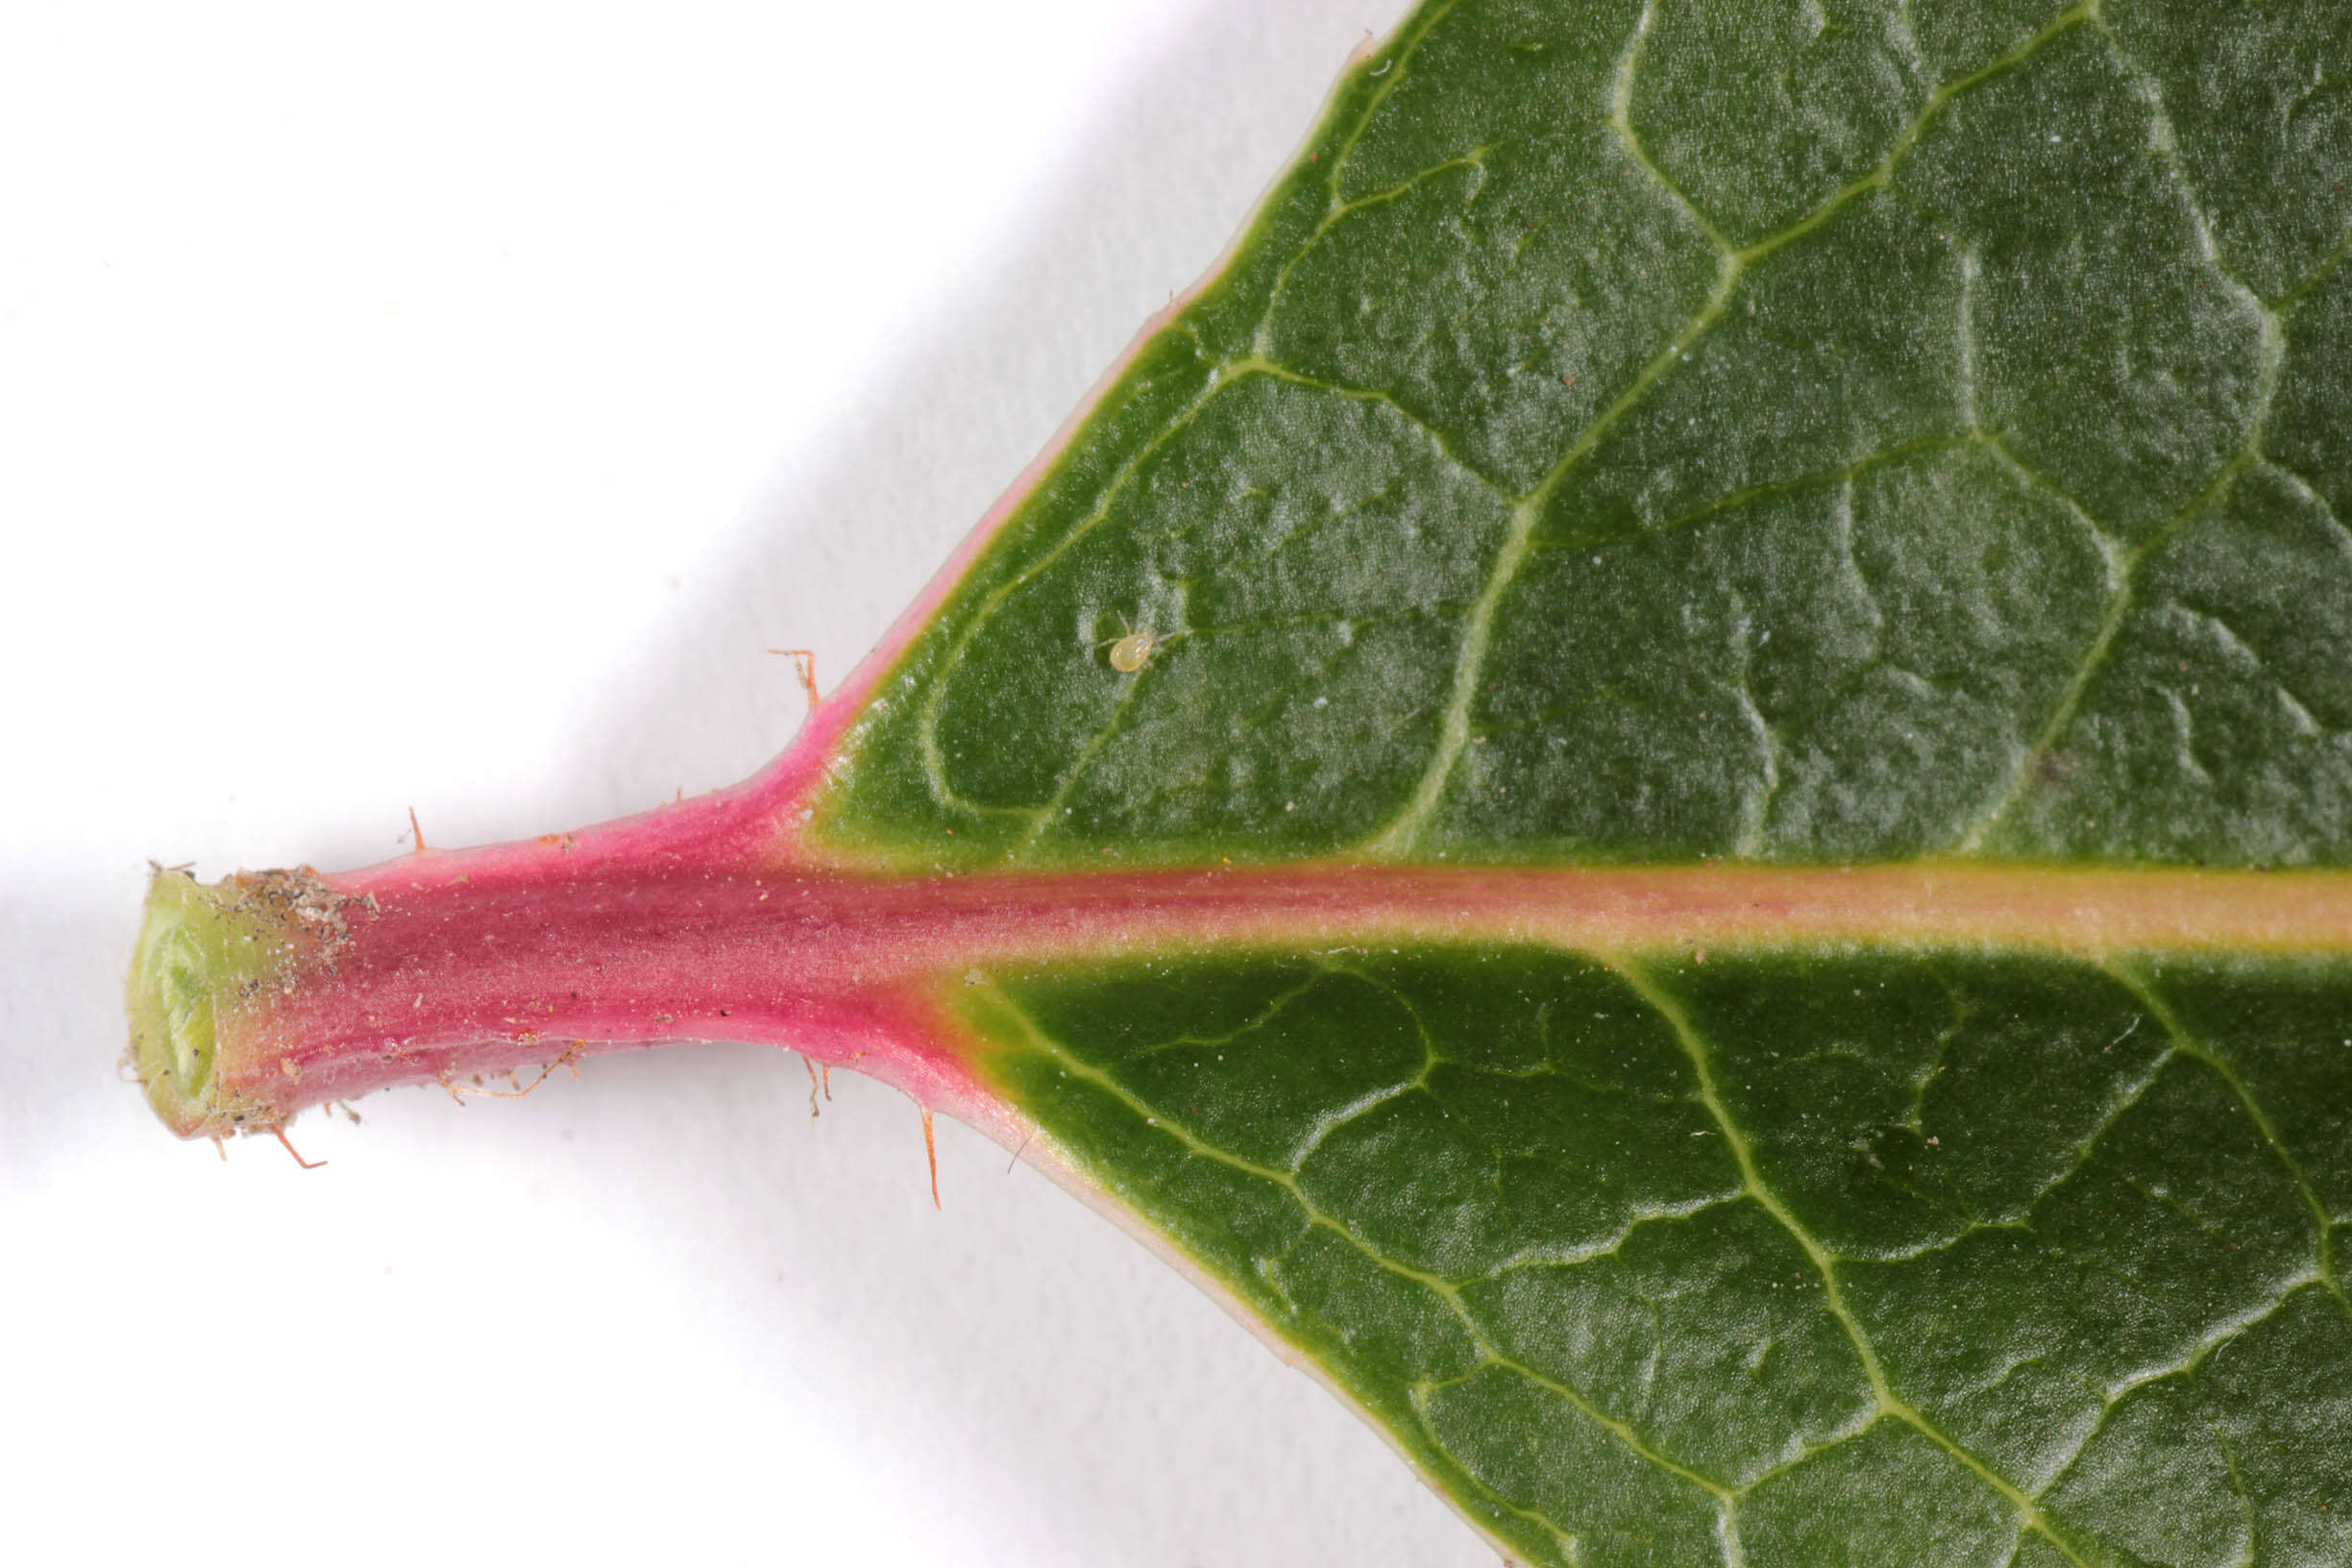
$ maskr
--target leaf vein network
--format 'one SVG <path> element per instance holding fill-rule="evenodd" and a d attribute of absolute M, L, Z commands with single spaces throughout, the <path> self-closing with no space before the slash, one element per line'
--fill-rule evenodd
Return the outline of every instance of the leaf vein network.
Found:
<path fill-rule="evenodd" d="M 973 643 L 1002 604 L 1108 520 L 1145 462 L 1188 429 L 1216 392 L 1251 374 L 1262 374 L 1320 392 L 1382 404 L 1423 432 L 1450 464 L 1510 503 L 1510 522 L 1467 618 L 1432 757 L 1398 813 L 1359 845 L 1363 852 L 1388 857 L 1409 852 L 1437 805 L 1470 738 L 1476 693 L 1500 606 L 1536 545 L 1535 532 L 1544 505 L 1569 475 L 1726 314 L 1743 277 L 1753 264 L 1820 227 L 1864 194 L 1890 186 L 1895 170 L 1926 129 L 1957 97 L 2016 68 L 2070 27 L 2097 17 L 2097 0 L 2083 0 L 1995 61 L 1936 88 L 1875 166 L 1783 230 L 1738 250 L 1649 157 L 1630 122 L 1630 101 L 1644 41 L 1655 14 L 1654 0 L 1647 5 L 1620 53 L 1605 115 L 1636 163 L 1685 211 L 1719 257 L 1714 282 L 1697 310 L 1529 490 L 1510 496 L 1455 448 L 1449 435 L 1383 389 L 1352 387 L 1321 380 L 1277 361 L 1266 349 L 1274 306 L 1290 272 L 1346 213 L 1399 195 L 1448 167 L 1479 167 L 1491 146 L 1432 165 L 1390 187 L 1349 201 L 1338 194 L 1343 168 L 1391 92 L 1410 73 L 1417 49 L 1459 2 L 1450 0 L 1424 12 L 1389 53 L 1390 67 L 1328 161 L 1329 211 L 1283 265 L 1262 308 L 1253 351 L 1213 366 L 1200 390 L 1121 462 L 1083 519 L 981 598 L 952 635 L 922 696 L 917 719 L 918 747 L 928 791 L 943 808 L 974 816 L 1026 819 L 1032 825 L 1014 856 L 1035 846 L 1146 681 L 1148 668 L 1123 692 L 1109 720 L 1083 745 L 1048 802 L 1036 807 L 989 806 L 961 797 L 951 783 L 938 730 L 942 700 Z"/>
<path fill-rule="evenodd" d="M 1387 1256 L 1312 1200 L 1301 1185 L 1295 1168 L 1277 1168 L 1247 1158 L 1210 1141 L 1125 1088 L 1112 1074 L 1071 1053 L 999 990 L 991 999 L 1004 1016 L 1018 1022 L 1030 1047 L 1069 1076 L 1083 1080 L 1185 1147 L 1188 1152 L 1281 1188 L 1304 1213 L 1308 1226 L 1332 1234 L 1379 1268 L 1433 1293 L 1459 1322 L 1482 1357 L 1480 1364 L 1461 1376 L 1423 1384 L 1415 1404 L 1428 1440 L 1441 1452 L 1451 1452 L 1418 1409 L 1429 1393 L 1464 1381 L 1490 1367 L 1503 1369 L 1561 1399 L 1641 1459 L 1721 1500 L 1735 1498 L 1739 1490 L 1657 1452 L 1625 1422 L 1605 1412 L 1580 1391 L 1525 1364 L 1499 1349 L 1461 1298 L 1457 1282 Z M 1570 1532 L 1562 1522 L 1512 1506 L 1563 1537 Z"/>
<path fill-rule="evenodd" d="M 1746 1188 L 1810 1259 L 1823 1283 L 1827 1309 L 1853 1346 L 1879 1409 L 1915 1429 L 1952 1457 L 2007 1503 L 2026 1528 L 2043 1536 L 2070 1563 L 2090 1568 L 2088 1560 L 2058 1531 L 2032 1498 L 1970 1449 L 1956 1441 L 1894 1391 L 1884 1373 L 1874 1345 L 1846 1302 L 1836 1269 L 1837 1258 L 1810 1232 L 1762 1178 L 1746 1135 L 1733 1118 L 1716 1089 L 1709 1048 L 1674 997 L 1653 974 L 1628 957 L 1611 958 L 1611 965 L 1667 1024 L 1699 1076 L 1701 1098 L 1715 1120 L 1740 1169 Z"/>
<path fill-rule="evenodd" d="M 2109 966 L 2109 972 L 2133 994 L 2168 1033 L 2171 1052 L 2195 1062 L 2219 1079 L 2249 1117 L 2269 1154 L 2282 1167 L 2311 1217 L 2315 1235 L 2315 1279 L 2352 1318 L 2352 1302 L 2336 1273 L 2333 1247 L 2335 1223 L 2316 1188 L 2279 1133 L 2275 1122 L 2238 1069 L 2224 1055 L 2192 1035 L 2147 975 L 2131 964 L 2117 961 Z"/>
<path fill-rule="evenodd" d="M 2035 1202 L 2068 1184 L 2173 1064 L 2190 1062 L 2227 1088 L 2307 1208 L 2315 1239 L 2312 1262 L 2162 1360 L 2090 1385 L 2098 1412 L 2030 1486 L 2016 1482 L 1897 1391 L 1860 1317 L 1845 1298 L 1840 1267 L 1850 1259 L 1823 1242 L 1765 1177 L 1757 1154 L 1716 1080 L 1715 1049 L 1651 961 L 1619 951 L 1590 954 L 1632 990 L 1686 1061 L 1696 1089 L 1684 1098 L 1703 1109 L 1732 1158 L 1736 1184 L 1673 1203 L 1639 1207 L 1623 1216 L 1612 1236 L 1571 1249 L 1528 1248 L 1477 1274 L 1406 1262 L 1311 1195 L 1304 1166 L 1337 1126 L 1429 1082 L 1435 1067 L 1452 1060 L 1409 993 L 1336 953 L 1313 955 L 1309 975 L 1278 990 L 1230 1030 L 1131 1044 L 1124 1059 L 1144 1060 L 1175 1046 L 1228 1045 L 1263 1027 L 1335 977 L 1372 986 L 1408 1010 L 1421 1048 L 1418 1066 L 1324 1115 L 1280 1165 L 1243 1155 L 1195 1129 L 1180 1108 L 1127 1087 L 1114 1068 L 1067 1047 L 993 985 L 991 1004 L 1012 1022 L 1015 1046 L 1106 1096 L 1123 1115 L 1163 1132 L 1186 1153 L 1273 1186 L 1297 1209 L 1299 1228 L 1278 1246 L 1262 1245 L 1250 1260 L 1262 1285 L 1285 1303 L 1285 1320 L 1305 1330 L 1315 1318 L 1283 1285 L 1280 1266 L 1312 1233 L 1326 1233 L 1383 1272 L 1430 1293 L 1460 1328 L 1477 1360 L 1415 1378 L 1406 1390 L 1418 1440 L 1459 1471 L 1458 1484 L 1559 1538 L 1573 1562 L 1576 1524 L 1500 1494 L 1442 1437 L 1433 1396 L 1491 1371 L 1505 1373 L 1563 1403 L 1630 1455 L 1714 1499 L 1723 1561 L 1740 1564 L 1739 1507 L 1760 1485 L 1893 1418 L 1946 1453 L 2011 1511 L 2021 1533 L 2040 1535 L 2065 1561 L 2091 1561 L 2042 1508 L 2133 1391 L 2169 1378 L 2190 1378 L 2220 1348 L 2273 1316 L 2307 1288 L 2320 1290 L 2348 1311 L 2328 1247 L 2332 1221 L 2319 1196 L 2250 1085 L 2224 1055 L 2191 1033 L 2136 958 L 2111 955 L 2099 967 L 2166 1034 L 2165 1047 L 2116 1095 L 2062 1171 L 2038 1187 Z M 1527 1268 L 1581 1264 L 1617 1254 L 1639 1230 L 1734 1204 L 1754 1204 L 1802 1251 L 1821 1286 L 1819 1303 L 1852 1348 L 1871 1396 L 1836 1431 L 1801 1435 L 1765 1466 L 1732 1481 L 1675 1457 L 1640 1428 L 1640 1411 L 1618 1415 L 1598 1396 L 1507 1350 L 1462 1293 Z M 2102 1254 L 2078 1252 L 2041 1238 L 2050 1255 L 2102 1274 L 2154 1305 L 2167 1302 L 2163 1289 Z M 1972 1005 L 1947 982 L 1953 1017 L 1937 1043 L 1939 1062 Z M 2039 1231 L 2031 1216 L 1967 1222 L 1960 1237 L 1983 1230 Z M 1950 1246 L 1957 1237 L 1908 1253 L 1867 1255 L 1874 1263 L 1895 1262 Z M 2213 1221 L 2176 1204 L 2193 1223 L 2212 1231 Z M 2143 1182 L 2151 1202 L 2166 1203 L 2169 1195 Z"/>
<path fill-rule="evenodd" d="M 1623 392 L 1580 431 L 1536 483 L 1514 500 L 1511 527 L 1472 612 L 1435 751 L 1412 793 L 1397 815 L 1360 845 L 1360 852 L 1392 857 L 1409 852 L 1438 803 L 1468 744 L 1478 684 L 1499 607 L 1529 555 L 1542 509 L 1571 473 L 1726 314 L 1744 276 L 1757 262 L 1825 225 L 1858 198 L 1890 185 L 1896 170 L 1933 122 L 1958 98 L 2020 67 L 2058 37 L 2098 16 L 2098 0 L 2082 0 L 1997 59 L 1935 89 L 1877 164 L 1787 227 L 1744 248 L 1732 248 L 1715 226 L 1649 159 L 1628 118 L 1632 84 L 1654 4 L 1646 5 L 1613 75 L 1608 118 L 1635 160 L 1694 220 L 1720 260 L 1709 293 L 1675 336 L 1645 364 Z"/>

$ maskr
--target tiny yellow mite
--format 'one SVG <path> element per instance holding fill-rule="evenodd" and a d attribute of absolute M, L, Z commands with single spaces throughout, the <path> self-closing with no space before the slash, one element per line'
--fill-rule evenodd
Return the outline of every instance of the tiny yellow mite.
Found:
<path fill-rule="evenodd" d="M 1141 670 L 1164 642 L 1148 626 L 1141 630 L 1128 629 L 1121 636 L 1095 646 L 1109 649 L 1108 661 L 1113 669 L 1122 674 L 1132 674 Z"/>

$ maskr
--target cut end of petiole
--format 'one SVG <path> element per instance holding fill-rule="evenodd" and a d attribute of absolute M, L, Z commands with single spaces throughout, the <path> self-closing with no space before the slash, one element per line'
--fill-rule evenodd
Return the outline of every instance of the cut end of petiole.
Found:
<path fill-rule="evenodd" d="M 238 961 L 253 956 L 253 947 L 226 909 L 221 888 L 203 888 L 184 871 L 156 870 L 129 980 L 130 1061 L 152 1105 L 166 1123 L 184 1136 L 214 1130 L 216 1055 L 224 978 L 232 986 L 248 977 Z"/>
<path fill-rule="evenodd" d="M 276 1130 L 285 1118 L 276 1107 L 228 1087 L 223 1060 L 244 1020 L 341 930 L 340 896 L 328 892 L 308 869 L 242 874 L 212 885 L 201 885 L 184 870 L 158 869 L 153 877 L 128 983 L 129 1060 L 157 1115 L 184 1138 Z"/>

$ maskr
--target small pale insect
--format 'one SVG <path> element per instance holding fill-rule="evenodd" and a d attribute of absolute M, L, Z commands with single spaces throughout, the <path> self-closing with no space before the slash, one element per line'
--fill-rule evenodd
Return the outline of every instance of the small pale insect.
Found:
<path fill-rule="evenodd" d="M 1130 627 L 1122 615 L 1122 625 L 1126 627 L 1121 636 L 1097 645 L 1109 649 L 1108 661 L 1113 669 L 1122 674 L 1133 674 L 1141 670 L 1165 640 L 1157 636 L 1149 626 L 1139 630 Z"/>

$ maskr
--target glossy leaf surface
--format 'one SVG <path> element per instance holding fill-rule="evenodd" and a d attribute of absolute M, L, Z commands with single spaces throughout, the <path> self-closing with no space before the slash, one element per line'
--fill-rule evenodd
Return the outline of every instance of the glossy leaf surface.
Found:
<path fill-rule="evenodd" d="M 995 1050 L 988 1077 L 1285 1335 L 1307 1349 L 1498 1537 L 1533 1561 L 1667 1563 L 2333 1562 L 2352 1549 L 2352 1523 L 2329 1506 L 2352 1487 L 2352 1319 L 2334 1271 L 2330 1229 L 2352 1210 L 2352 1058 L 2338 1033 L 2347 989 L 2342 966 L 2211 960 L 2124 966 L 1972 953 L 1773 953 L 1605 961 L 1559 949 L 1424 947 L 1273 958 L 1264 954 L 1004 976 L 966 1006 Z"/>
<path fill-rule="evenodd" d="M 2352 26 L 2333 7 L 1861 5 L 1461 4 L 1426 7 L 1356 76 L 1231 264 L 1138 359 L 884 686 L 816 827 L 846 848 L 956 864 L 1354 853 L 1391 858 L 1861 860 L 1945 853 L 2336 865 L 2351 856 L 2352 562 L 2333 508 L 2352 499 L 2340 404 L 2352 304 L 2343 259 L 2352 110 L 2335 86 Z M 1108 645 L 1139 630 L 1158 645 L 1140 671 L 1114 669 Z"/>
<path fill-rule="evenodd" d="M 667 1039 L 764 1039 L 869 1069 L 986 1128 L 1115 1211 L 1354 1400 L 1488 1535 L 1530 1563 L 1611 1565 L 2327 1565 L 2352 1561 L 2352 1315 L 2340 1262 L 2352 1198 L 2352 15 L 2329 0 L 1432 0 L 1359 63 L 1233 256 L 1125 360 L 1097 402 L 777 766 L 740 789 L 598 830 L 322 878 L 302 870 L 205 890 L 161 878 L 133 1000 L 141 1079 L 183 1132 L 267 1129 L 330 1094 Z"/>
<path fill-rule="evenodd" d="M 816 808 L 813 838 L 853 863 L 961 867 L 1355 862 L 2001 861 L 2331 867 L 2352 858 L 2352 545 L 2335 513 L 2352 492 L 2345 427 L 2352 23 L 2328 6 L 1460 3 L 1429 5 L 1361 65 L 1227 268 L 1139 355 L 880 686 Z M 1156 958 L 975 968 L 948 987 L 990 1085 L 1355 1398 L 1495 1537 L 1532 1561 L 1605 1564 L 2327 1563 L 2352 1559 L 2352 1320 L 2334 1257 L 2352 1191 L 2352 973 L 2334 958 L 1749 941 L 1730 950 L 1459 944 L 1437 938 L 1294 951 L 1189 945 Z"/>

